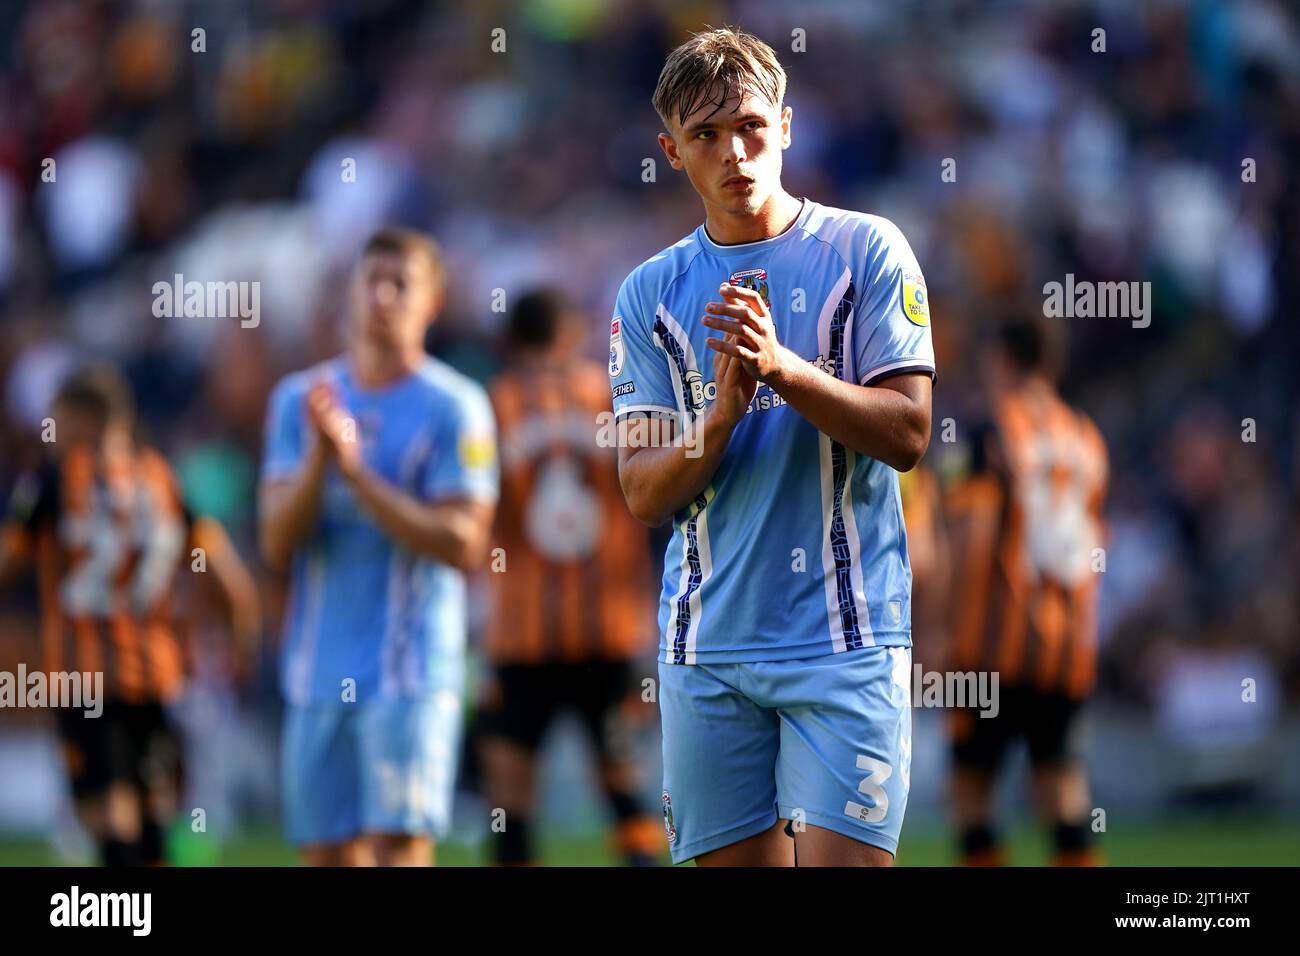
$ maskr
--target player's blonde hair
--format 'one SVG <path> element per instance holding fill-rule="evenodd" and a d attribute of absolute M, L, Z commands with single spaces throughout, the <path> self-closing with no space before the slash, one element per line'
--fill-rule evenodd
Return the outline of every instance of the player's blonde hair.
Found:
<path fill-rule="evenodd" d="M 445 271 L 440 246 L 432 237 L 416 230 L 393 226 L 386 226 L 371 234 L 358 255 L 358 262 L 369 255 L 386 253 L 423 258 L 430 268 L 434 286 L 441 293 L 445 284 Z"/>
<path fill-rule="evenodd" d="M 786 75 L 772 48 L 756 37 L 732 27 L 724 27 L 698 33 L 672 51 L 665 63 L 651 101 L 669 132 L 673 120 L 681 122 L 706 103 L 713 103 L 720 109 L 731 96 L 743 96 L 746 91 L 761 93 L 775 106 L 782 105 L 786 87 Z"/>

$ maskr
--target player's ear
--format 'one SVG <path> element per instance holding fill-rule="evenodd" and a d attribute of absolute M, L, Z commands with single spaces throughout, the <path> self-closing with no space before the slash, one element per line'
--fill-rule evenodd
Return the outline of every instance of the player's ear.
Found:
<path fill-rule="evenodd" d="M 788 148 L 791 143 L 791 132 L 792 110 L 791 106 L 785 105 L 781 114 L 782 142 L 782 149 Z"/>
<path fill-rule="evenodd" d="M 677 145 L 673 137 L 666 133 L 660 133 L 657 138 L 660 146 L 669 162 L 671 167 L 676 170 L 680 170 L 684 167 L 678 153 Z"/>

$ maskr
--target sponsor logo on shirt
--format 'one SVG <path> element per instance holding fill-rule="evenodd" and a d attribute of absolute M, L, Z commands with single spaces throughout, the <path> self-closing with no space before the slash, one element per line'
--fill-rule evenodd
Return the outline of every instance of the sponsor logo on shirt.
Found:
<path fill-rule="evenodd" d="M 904 311 L 909 321 L 918 326 L 928 326 L 930 321 L 928 298 L 924 277 L 919 273 L 903 272 L 903 289 L 902 298 Z"/>
<path fill-rule="evenodd" d="M 690 394 L 692 406 L 697 410 L 705 409 L 706 402 L 711 402 L 715 400 L 717 392 L 716 381 L 704 382 L 701 373 L 696 370 L 690 370 L 686 376 L 686 384 Z"/>
<path fill-rule="evenodd" d="M 459 442 L 459 455 L 462 466 L 469 469 L 476 469 L 488 466 L 494 461 L 496 452 L 494 440 L 489 436 L 483 435 L 466 435 Z"/>
<path fill-rule="evenodd" d="M 622 372 L 625 356 L 625 349 L 621 337 L 621 317 L 616 317 L 611 321 L 609 359 L 609 375 L 614 378 Z"/>

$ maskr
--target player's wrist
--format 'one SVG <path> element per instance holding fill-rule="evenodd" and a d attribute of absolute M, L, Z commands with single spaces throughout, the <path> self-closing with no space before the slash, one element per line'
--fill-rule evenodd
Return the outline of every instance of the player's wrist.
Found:
<path fill-rule="evenodd" d="M 355 485 L 361 483 L 365 476 L 365 464 L 359 455 L 352 456 L 340 455 L 337 461 L 337 466 L 342 477 L 350 483 Z"/>
<path fill-rule="evenodd" d="M 775 360 L 772 367 L 766 374 L 761 376 L 759 380 L 774 390 L 779 392 L 782 387 L 788 386 L 796 376 L 800 365 L 807 364 L 801 357 L 783 345 L 778 343 L 775 349 Z"/>
<path fill-rule="evenodd" d="M 714 401 L 706 413 L 710 420 L 725 428 L 728 436 L 745 416 L 747 409 L 747 405 L 741 407 L 738 402 L 733 402 L 729 400 Z"/>
<path fill-rule="evenodd" d="M 323 482 L 329 459 L 327 450 L 322 441 L 318 439 L 311 443 L 304 458 L 302 474 L 304 480 L 310 484 L 318 484 Z"/>

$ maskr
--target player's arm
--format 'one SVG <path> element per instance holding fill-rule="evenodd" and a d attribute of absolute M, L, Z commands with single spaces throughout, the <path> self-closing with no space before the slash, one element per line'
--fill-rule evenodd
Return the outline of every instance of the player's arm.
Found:
<path fill-rule="evenodd" d="M 652 527 L 663 524 L 677 511 L 687 506 L 708 484 L 715 473 L 736 426 L 744 417 L 757 385 L 731 356 L 719 354 L 714 359 L 715 381 L 718 387 L 716 400 L 693 423 L 692 442 L 676 442 L 658 447 L 629 447 L 634 441 L 635 423 L 626 418 L 619 420 L 618 463 L 620 483 L 632 515 L 641 522 Z"/>
<path fill-rule="evenodd" d="M 393 486 L 362 464 L 354 471 L 344 473 L 362 506 L 387 533 L 409 550 L 464 571 L 471 570 L 479 565 L 486 553 L 495 508 L 491 502 L 472 499 L 453 499 L 429 503 L 423 502 Z"/>
<path fill-rule="evenodd" d="M 0 588 L 10 585 L 29 564 L 34 550 L 34 543 L 38 528 L 44 523 L 54 519 L 56 483 L 51 470 L 42 469 L 23 474 L 18 480 L 11 494 L 3 523 L 0 527 Z"/>
<path fill-rule="evenodd" d="M 295 550 L 312 532 L 319 515 L 327 453 L 317 441 L 307 452 L 299 469 L 291 476 L 262 480 L 259 491 L 259 547 L 264 560 L 273 568 L 282 570 L 287 567 Z"/>
<path fill-rule="evenodd" d="M 782 345 L 776 338 L 775 327 L 765 301 L 756 291 L 724 283 L 719 289 L 723 301 L 708 304 L 703 324 L 726 334 L 729 338 L 707 340 L 710 348 L 739 360 L 748 374 L 765 383 L 824 434 L 859 453 L 882 461 L 899 471 L 910 471 L 922 458 L 930 438 L 932 381 L 929 374 L 911 373 L 892 376 L 873 386 L 857 385 L 829 375 Z"/>
<path fill-rule="evenodd" d="M 328 452 L 312 424 L 310 413 L 311 404 L 324 402 L 326 387 L 319 383 L 304 396 L 286 379 L 273 392 L 269 403 L 262 477 L 259 484 L 258 545 L 263 558 L 270 567 L 281 571 L 287 567 L 295 550 L 313 533 L 319 517 Z"/>
<path fill-rule="evenodd" d="M 260 597 L 253 578 L 220 522 L 208 517 L 197 517 L 190 520 L 190 544 L 204 551 L 206 569 L 222 594 L 229 614 L 231 638 L 238 656 L 245 663 L 250 662 L 255 654 L 262 627 L 262 610 Z"/>
<path fill-rule="evenodd" d="M 480 563 L 486 553 L 495 509 L 495 470 L 486 466 L 496 458 L 491 435 L 472 432 L 451 435 L 443 458 L 457 464 L 448 475 L 434 477 L 425 501 L 391 484 L 365 464 L 358 442 L 343 428 L 348 416 L 330 389 L 314 389 L 309 399 L 309 412 L 328 462 L 336 466 L 355 494 L 361 506 L 388 535 L 413 552 L 467 572 Z"/>

